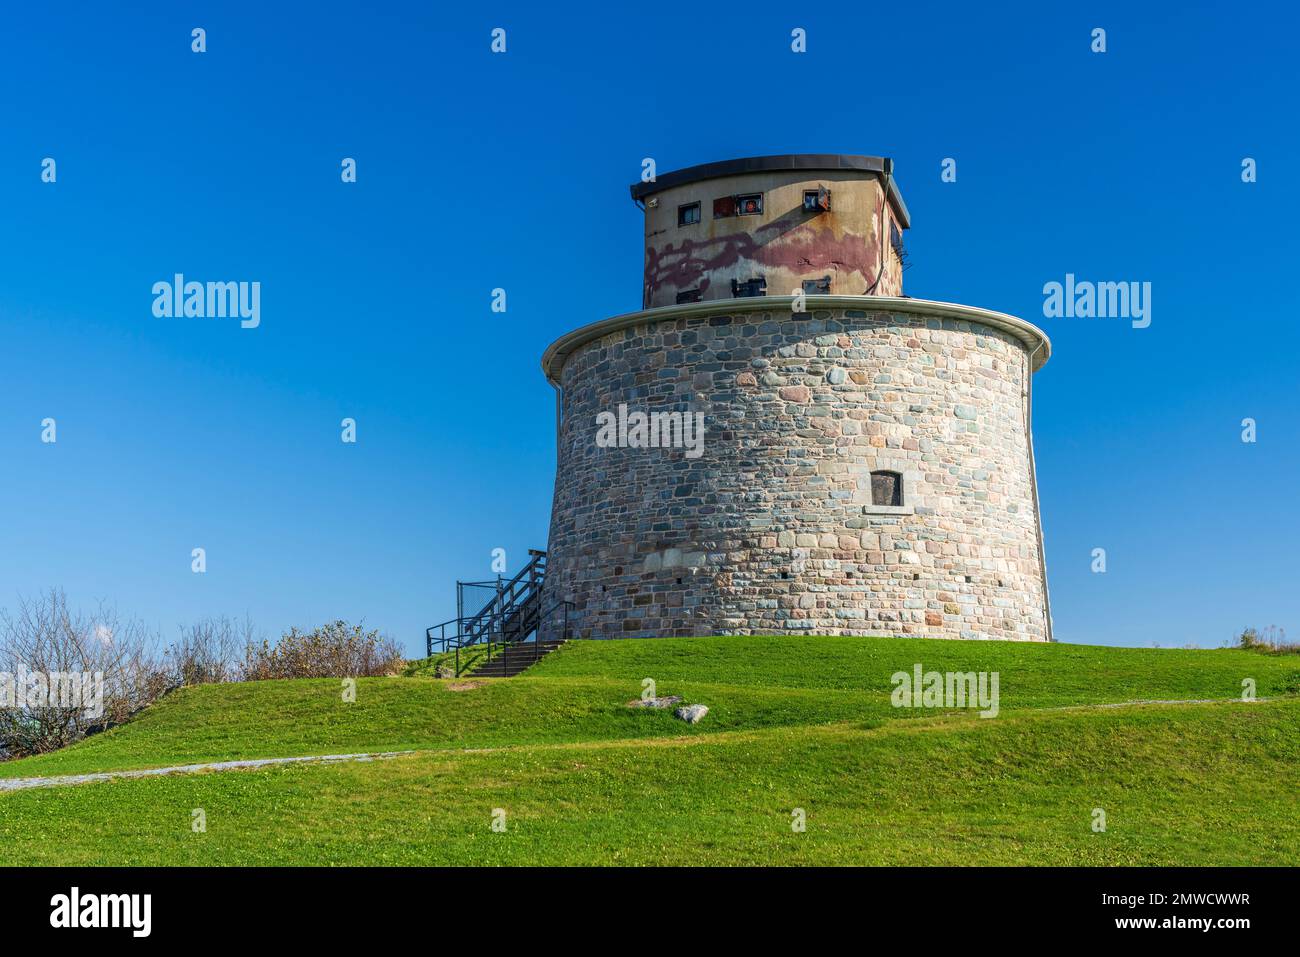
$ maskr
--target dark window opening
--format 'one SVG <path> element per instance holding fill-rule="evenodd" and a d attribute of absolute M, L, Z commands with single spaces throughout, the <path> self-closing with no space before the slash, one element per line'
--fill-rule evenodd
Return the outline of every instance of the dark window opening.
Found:
<path fill-rule="evenodd" d="M 763 213 L 763 193 L 753 193 L 721 197 L 714 200 L 713 205 L 713 218 L 719 218 L 743 215 L 757 215 Z"/>
<path fill-rule="evenodd" d="M 688 205 L 679 206 L 678 213 L 678 226 L 684 226 L 694 224 L 700 222 L 701 212 L 700 203 L 696 202 Z"/>
<path fill-rule="evenodd" d="M 702 300 L 702 291 L 698 289 L 691 289 L 679 292 L 676 296 L 676 303 L 678 304 L 698 302 Z"/>
<path fill-rule="evenodd" d="M 734 298 L 760 297 L 766 295 L 766 281 L 764 277 L 759 277 L 742 282 L 732 279 L 732 290 Z"/>
<path fill-rule="evenodd" d="M 903 506 L 902 476 L 897 472 L 889 471 L 872 471 L 871 476 L 871 484 L 872 504 L 878 506 Z"/>
<path fill-rule="evenodd" d="M 822 187 L 815 190 L 805 190 L 803 196 L 803 207 L 805 211 L 814 212 L 828 211 L 831 207 L 830 202 L 830 190 Z"/>
<path fill-rule="evenodd" d="M 819 279 L 807 280 L 802 281 L 802 289 L 805 294 L 830 294 L 831 279 L 830 275 Z"/>
<path fill-rule="evenodd" d="M 891 245 L 900 262 L 906 266 L 908 254 L 904 244 L 902 234 L 895 223 L 891 219 L 890 230 L 890 239 Z"/>

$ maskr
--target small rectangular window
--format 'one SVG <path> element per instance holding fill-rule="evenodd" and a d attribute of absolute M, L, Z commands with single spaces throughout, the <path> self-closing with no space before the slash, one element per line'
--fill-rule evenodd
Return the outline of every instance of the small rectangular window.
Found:
<path fill-rule="evenodd" d="M 678 227 L 699 223 L 701 210 L 699 202 L 695 203 L 679 206 L 678 213 Z"/>
<path fill-rule="evenodd" d="M 892 506 L 899 507 L 903 505 L 902 477 L 898 472 L 890 471 L 872 471 L 871 476 L 871 486 L 872 504 L 876 506 Z"/>
<path fill-rule="evenodd" d="M 802 283 L 803 292 L 806 294 L 830 294 L 831 277 L 827 276 L 819 279 L 805 280 Z"/>
<path fill-rule="evenodd" d="M 755 193 L 742 195 L 735 197 L 736 209 L 736 215 L 757 215 L 763 212 L 763 193 Z"/>
<path fill-rule="evenodd" d="M 736 215 L 736 197 L 731 196 L 716 198 L 713 203 L 713 214 L 714 218 L 719 218 L 728 217 Z"/>
<path fill-rule="evenodd" d="M 702 296 L 701 289 L 691 289 L 679 292 L 676 296 L 676 303 L 680 304 L 698 302 L 702 300 Z"/>
<path fill-rule="evenodd" d="M 830 210 L 830 190 L 820 186 L 817 190 L 805 190 L 803 196 L 803 207 L 805 211 L 818 212 Z"/>
<path fill-rule="evenodd" d="M 758 277 L 742 282 L 732 279 L 732 287 L 733 297 L 738 298 L 758 297 L 766 295 L 766 281 L 764 277 Z"/>

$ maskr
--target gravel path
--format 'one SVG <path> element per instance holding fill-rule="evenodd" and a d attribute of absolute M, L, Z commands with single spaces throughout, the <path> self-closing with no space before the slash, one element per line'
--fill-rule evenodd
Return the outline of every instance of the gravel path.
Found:
<path fill-rule="evenodd" d="M 34 788 L 62 786 L 103 781 L 121 778 L 137 778 L 174 774 L 254 768 L 295 763 L 318 763 L 361 762 L 388 759 L 412 753 L 412 751 L 363 753 L 317 756 L 286 757 L 210 762 L 159 768 L 112 771 L 70 775 L 5 779 L 0 778 L 0 793 Z"/>

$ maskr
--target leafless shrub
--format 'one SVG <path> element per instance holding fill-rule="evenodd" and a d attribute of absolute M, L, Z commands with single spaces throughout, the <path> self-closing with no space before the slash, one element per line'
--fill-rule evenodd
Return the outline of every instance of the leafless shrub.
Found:
<path fill-rule="evenodd" d="M 243 668 L 244 680 L 258 680 L 282 678 L 383 676 L 397 673 L 405 663 L 397 644 L 375 630 L 364 631 L 361 625 L 350 625 L 340 619 L 304 634 L 294 627 L 274 645 L 264 642 L 259 646 L 251 645 L 247 648 Z"/>
<path fill-rule="evenodd" d="M 255 644 L 255 630 L 250 621 L 237 622 L 227 617 L 211 617 L 182 628 L 179 639 L 167 647 L 163 659 L 170 683 L 181 686 L 237 681 L 242 679 L 242 666 L 247 650 Z"/>
<path fill-rule="evenodd" d="M 121 618 L 116 611 L 102 605 L 92 617 L 69 608 L 63 591 L 54 589 L 33 599 L 21 599 L 14 614 L 0 610 L 0 757 L 42 753 L 62 747 L 90 733 L 119 723 L 166 692 L 171 685 L 152 652 L 151 634 L 141 623 Z M 54 694 L 56 674 L 61 693 L 82 676 L 89 676 L 83 696 Z M 42 684 L 51 690 L 48 696 L 41 695 Z"/>
<path fill-rule="evenodd" d="M 101 605 L 92 616 L 69 608 L 64 592 L 55 588 L 33 599 L 20 599 L 15 614 L 0 610 L 0 760 L 51 751 L 122 722 L 175 687 L 210 683 L 277 678 L 381 676 L 398 673 L 406 662 L 393 640 L 339 620 L 305 634 L 293 629 L 274 645 L 257 640 L 252 624 L 223 617 L 208 618 L 181 629 L 179 638 L 159 653 L 157 637 L 139 622 L 122 618 L 114 609 Z M 43 695 L 29 689 L 30 678 L 35 689 L 43 684 L 50 692 Z"/>

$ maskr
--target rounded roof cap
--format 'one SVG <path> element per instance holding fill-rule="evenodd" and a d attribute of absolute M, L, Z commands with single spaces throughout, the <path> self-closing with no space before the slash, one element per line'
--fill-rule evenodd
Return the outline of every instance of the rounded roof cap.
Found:
<path fill-rule="evenodd" d="M 776 155 L 732 159 L 698 165 L 658 175 L 654 181 L 633 183 L 630 187 L 632 199 L 639 201 L 657 192 L 683 185 L 718 178 L 749 173 L 776 171 L 821 171 L 854 170 L 879 174 L 889 173 L 889 193 L 904 228 L 910 228 L 910 217 L 892 175 L 894 162 L 888 157 L 836 154 L 782 154 Z"/>

